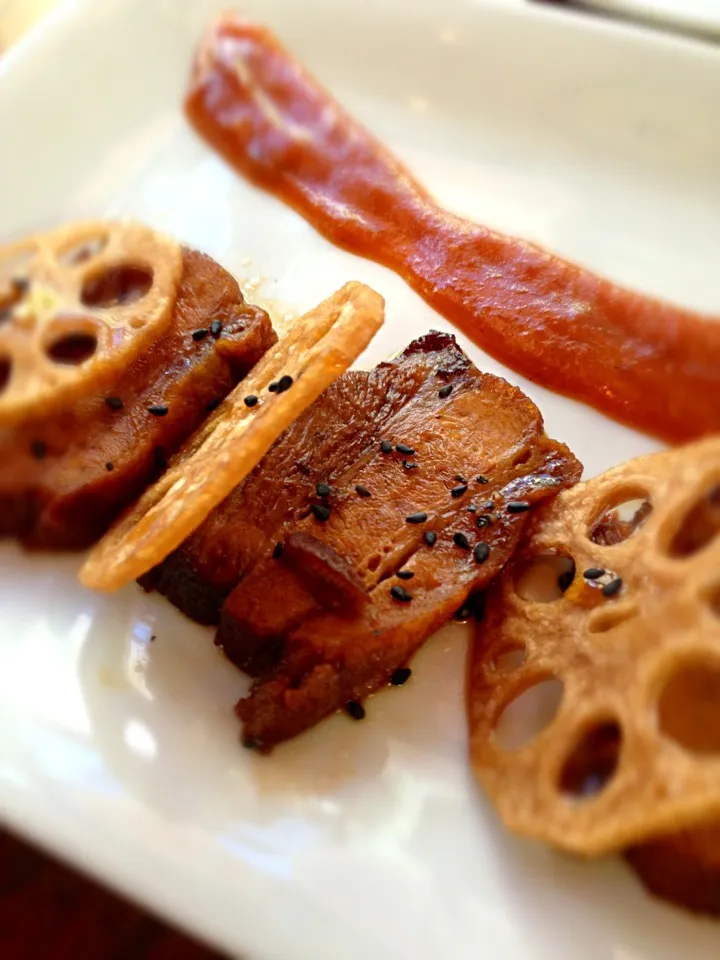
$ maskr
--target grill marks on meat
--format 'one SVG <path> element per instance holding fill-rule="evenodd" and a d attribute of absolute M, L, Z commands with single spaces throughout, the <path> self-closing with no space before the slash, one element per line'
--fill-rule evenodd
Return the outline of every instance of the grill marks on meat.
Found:
<path fill-rule="evenodd" d="M 82 399 L 70 410 L 57 411 L 17 429 L 0 431 L 0 455 L 4 464 L 0 477 L 0 536 L 15 536 L 31 547 L 67 549 L 84 548 L 100 537 L 120 512 L 160 473 L 166 460 L 205 419 L 208 405 L 225 396 L 277 339 L 265 311 L 246 303 L 235 280 L 209 257 L 184 248 L 183 271 L 173 316 L 167 331 L 144 353 L 106 385 L 102 395 Z M 220 337 L 194 341 L 191 335 L 196 330 L 208 327 L 215 319 L 223 324 Z M 41 459 L 30 455 L 33 440 L 43 443 L 45 454 Z M 167 406 L 168 414 L 159 418 L 148 413 L 149 406 Z M 112 409 L 105 401 L 106 396 L 122 399 L 122 409 Z"/>
<path fill-rule="evenodd" d="M 328 502 L 335 508 L 337 486 L 348 471 L 377 449 L 389 421 L 429 383 L 436 393 L 447 379 L 470 364 L 449 335 L 433 333 L 412 343 L 399 357 L 368 372 L 351 371 L 343 375 L 283 434 L 254 471 L 210 515 L 197 531 L 141 582 L 148 589 L 156 588 L 189 617 L 203 624 L 218 624 L 223 599 L 265 558 L 269 563 L 275 544 L 280 541 L 308 516 L 311 503 L 325 502 L 316 496 L 315 485 L 325 481 L 334 487 Z M 226 654 L 241 666 L 247 666 L 253 652 L 235 644 L 236 632 L 222 630 L 219 639 L 226 644 Z M 273 560 L 269 570 L 276 572 L 278 564 Z"/>

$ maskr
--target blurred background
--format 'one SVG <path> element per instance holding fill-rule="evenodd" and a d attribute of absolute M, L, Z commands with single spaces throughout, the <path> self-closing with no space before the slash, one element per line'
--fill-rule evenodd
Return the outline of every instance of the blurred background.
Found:
<path fill-rule="evenodd" d="M 581 11 L 627 19 L 633 19 L 662 28 L 696 34 L 720 40 L 720 0 L 494 0 L 511 5 L 521 5 L 533 2 L 574 8 Z M 0 0 L 0 51 L 7 48 L 63 0 Z M 232 0 L 227 5 L 232 6 Z"/>

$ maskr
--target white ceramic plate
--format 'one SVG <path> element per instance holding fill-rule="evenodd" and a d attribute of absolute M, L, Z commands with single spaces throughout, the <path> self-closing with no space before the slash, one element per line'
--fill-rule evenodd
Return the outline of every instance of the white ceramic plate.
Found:
<path fill-rule="evenodd" d="M 687 30 L 714 35 L 720 34 L 720 2 L 716 0 L 581 0 L 586 6 L 601 9 L 611 13 L 621 13 L 662 24 L 679 27 Z"/>
<path fill-rule="evenodd" d="M 250 960 L 478 960 L 664 960 L 717 958 L 720 928 L 651 902 L 620 860 L 584 864 L 506 835 L 474 785 L 467 766 L 463 700 L 464 629 L 447 628 L 417 657 L 412 683 L 374 698 L 362 725 L 339 716 L 264 760 L 241 750 L 231 707 L 247 683 L 214 649 L 207 631 L 188 623 L 165 601 L 131 586 L 111 598 L 90 595 L 74 583 L 77 559 L 29 558 L 7 544 L 0 549 L 0 806 L 8 823 L 174 921 Z M 532 238 L 629 284 L 719 313 L 720 210 L 720 56 L 705 47 L 543 10 L 465 0 L 363 0 L 264 0 L 244 7 L 269 22 L 345 103 L 390 144 L 447 205 L 494 226 Z M 388 298 L 388 323 L 365 359 L 375 362 L 442 321 L 390 272 L 328 246 L 295 214 L 239 179 L 188 130 L 179 108 L 192 50 L 216 3 L 163 0 L 74 0 L 0 63 L 0 210 L 7 235 L 78 216 L 135 214 L 212 254 L 274 302 L 305 309 L 351 276 L 371 282 Z M 593 473 L 654 445 L 583 407 L 522 383 L 544 410 L 551 433 L 569 442 Z M 518 380 L 460 337 L 478 364 Z"/>

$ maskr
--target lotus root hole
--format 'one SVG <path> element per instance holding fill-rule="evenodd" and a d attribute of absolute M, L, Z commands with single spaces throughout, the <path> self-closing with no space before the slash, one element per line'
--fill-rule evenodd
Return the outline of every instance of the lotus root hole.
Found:
<path fill-rule="evenodd" d="M 61 253 L 59 260 L 61 264 L 68 266 L 77 266 L 99 255 L 106 248 L 109 238 L 105 235 L 88 239 L 78 244 L 75 244 Z"/>
<path fill-rule="evenodd" d="M 84 305 L 91 308 L 108 308 L 127 305 L 137 302 L 147 295 L 153 284 L 153 271 L 149 267 L 127 264 L 121 264 L 113 266 L 106 267 L 90 276 L 84 283 L 81 294 L 81 299 Z"/>
<path fill-rule="evenodd" d="M 499 749 L 506 751 L 513 751 L 525 746 L 535 739 L 554 719 L 563 696 L 564 684 L 558 678 L 547 676 L 531 681 L 531 685 L 525 685 L 519 688 L 519 692 L 505 705 L 495 723 L 494 730 L 494 740 Z"/>
<path fill-rule="evenodd" d="M 90 333 L 82 332 L 77 332 L 65 335 L 53 341 L 46 349 L 47 354 L 53 362 L 63 365 L 79 365 L 86 362 L 95 354 L 98 344 L 96 336 Z"/>
<path fill-rule="evenodd" d="M 491 669 L 497 672 L 510 673 L 520 668 L 526 660 L 526 648 L 523 646 L 512 646 L 498 650 L 492 658 L 490 662 Z"/>
<path fill-rule="evenodd" d="M 12 364 L 9 358 L 3 357 L 5 358 L 0 358 L 0 394 L 2 394 L 7 387 L 9 383 L 12 371 Z"/>
<path fill-rule="evenodd" d="M 720 663 L 707 660 L 691 661 L 678 666 L 663 688 L 658 703 L 658 713 L 660 728 L 665 735 L 689 751 L 702 754 L 713 754 L 720 751 Z"/>
<path fill-rule="evenodd" d="M 645 491 L 625 491 L 617 493 L 610 503 L 606 504 L 600 513 L 590 525 L 589 538 L 592 542 L 602 546 L 613 546 L 626 540 L 640 528 L 652 511 L 652 501 Z"/>
<path fill-rule="evenodd" d="M 669 552 L 671 557 L 680 558 L 690 557 L 708 545 L 720 531 L 720 484 L 715 484 L 693 505 L 683 519 L 670 544 Z"/>
<path fill-rule="evenodd" d="M 591 615 L 588 624 L 588 631 L 594 634 L 607 632 L 621 625 L 637 615 L 637 608 L 630 606 L 620 606 L 596 610 Z"/>
<path fill-rule="evenodd" d="M 597 722 L 584 732 L 563 765 L 559 780 L 559 787 L 562 793 L 579 799 L 586 799 L 596 796 L 604 790 L 616 772 L 622 747 L 622 729 L 615 720 Z"/>
<path fill-rule="evenodd" d="M 575 574 L 575 563 L 571 557 L 559 554 L 543 554 L 535 557 L 519 565 L 515 577 L 515 591 L 522 600 L 538 603 L 546 603 L 556 601 L 562 597 L 573 581 Z"/>

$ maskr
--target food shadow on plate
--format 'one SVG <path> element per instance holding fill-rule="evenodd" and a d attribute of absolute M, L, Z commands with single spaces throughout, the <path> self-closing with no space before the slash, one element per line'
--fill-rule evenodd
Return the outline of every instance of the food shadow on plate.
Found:
<path fill-rule="evenodd" d="M 460 623 L 447 626 L 414 660 L 412 676 L 403 687 L 390 687 L 365 702 L 366 716 L 361 722 L 341 713 L 264 757 L 243 748 L 233 707 L 250 683 L 212 643 L 212 631 L 192 624 L 157 595 L 146 595 L 133 585 L 99 601 L 104 608 L 81 651 L 79 666 L 80 684 L 90 720 L 93 740 L 112 774 L 125 785 L 129 792 L 173 819 L 201 822 L 235 821 L 240 807 L 264 823 L 292 811 L 322 811 L 329 799 L 342 803 L 350 815 L 363 807 L 362 793 L 381 792 L 372 805 L 392 803 L 399 769 L 432 776 L 465 759 L 466 749 L 462 675 L 468 628 Z"/>

